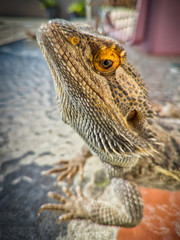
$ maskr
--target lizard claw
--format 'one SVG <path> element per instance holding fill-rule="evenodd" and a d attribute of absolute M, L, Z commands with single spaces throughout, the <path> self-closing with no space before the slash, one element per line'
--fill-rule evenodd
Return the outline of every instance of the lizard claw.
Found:
<path fill-rule="evenodd" d="M 62 211 L 67 212 L 63 214 L 57 219 L 57 223 L 59 223 L 63 221 L 80 218 L 83 217 L 80 215 L 82 215 L 81 211 L 79 211 L 80 208 L 79 207 L 85 199 L 80 188 L 81 187 L 77 187 L 76 192 L 76 194 L 73 194 L 68 188 L 65 187 L 64 186 L 63 191 L 66 195 L 66 197 L 63 196 L 54 192 L 50 192 L 49 191 L 48 196 L 54 199 L 59 201 L 61 203 L 47 203 L 41 206 L 39 211 L 38 213 L 38 217 L 43 211 L 47 210 L 54 211 Z"/>
<path fill-rule="evenodd" d="M 71 183 L 75 175 L 79 172 L 80 172 L 80 179 L 82 182 L 83 178 L 83 170 L 85 162 L 85 160 L 84 159 L 75 157 L 71 161 L 67 161 L 63 160 L 58 162 L 56 165 L 62 165 L 63 163 L 63 166 L 57 168 L 53 168 L 47 171 L 46 174 L 47 175 L 49 175 L 55 173 L 60 173 L 59 177 L 57 179 L 57 184 L 61 181 L 65 179 L 65 177 L 68 181 L 68 184 L 72 184 Z"/>
<path fill-rule="evenodd" d="M 57 220 L 56 222 L 59 224 L 60 223 L 63 221 L 67 221 L 73 219 L 74 219 L 74 214 L 72 213 L 65 213 L 67 214 L 62 214 Z"/>
<path fill-rule="evenodd" d="M 62 160 L 55 164 L 58 165 L 64 165 L 57 168 L 53 168 L 46 172 L 46 175 L 49 175 L 55 173 L 60 173 L 59 177 L 57 179 L 57 184 L 61 181 L 65 179 L 69 180 L 68 181 L 68 184 L 72 184 L 71 183 L 75 175 L 79 172 L 80 174 L 80 179 L 82 182 L 83 178 L 83 171 L 84 165 L 86 161 L 91 155 L 90 151 L 86 148 L 88 147 L 84 147 L 82 150 L 82 153 L 79 154 L 70 161 L 66 160 Z"/>

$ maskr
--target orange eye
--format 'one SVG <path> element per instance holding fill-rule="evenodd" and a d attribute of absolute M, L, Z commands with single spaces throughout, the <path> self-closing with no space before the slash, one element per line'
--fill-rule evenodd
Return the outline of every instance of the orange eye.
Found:
<path fill-rule="evenodd" d="M 79 43 L 80 39 L 76 36 L 75 36 L 71 38 L 70 39 L 70 40 L 73 45 L 77 45 Z"/>
<path fill-rule="evenodd" d="M 107 75 L 113 73 L 120 64 L 122 62 L 120 61 L 121 57 L 114 48 L 112 48 L 108 47 L 110 48 L 100 49 L 94 57 L 93 62 L 94 60 L 94 65 L 97 71 L 105 75 Z"/>

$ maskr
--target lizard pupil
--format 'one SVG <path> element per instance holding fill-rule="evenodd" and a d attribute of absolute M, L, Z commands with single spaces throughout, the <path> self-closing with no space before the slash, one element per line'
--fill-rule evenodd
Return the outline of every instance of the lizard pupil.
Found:
<path fill-rule="evenodd" d="M 105 60 L 104 60 L 103 64 L 104 68 L 108 68 L 112 66 L 113 62 L 107 59 Z"/>

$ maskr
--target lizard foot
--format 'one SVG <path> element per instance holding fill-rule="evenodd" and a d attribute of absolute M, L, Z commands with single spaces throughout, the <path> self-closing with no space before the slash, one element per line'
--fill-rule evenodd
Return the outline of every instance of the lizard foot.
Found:
<path fill-rule="evenodd" d="M 66 160 L 62 160 L 55 164 L 58 165 L 64 165 L 58 168 L 53 168 L 46 172 L 46 175 L 49 175 L 55 173 L 60 173 L 60 175 L 57 179 L 57 184 L 62 180 L 66 178 L 67 178 L 68 182 L 68 184 L 70 184 L 75 175 L 79 172 L 80 174 L 80 178 L 82 181 L 83 177 L 83 169 L 85 162 L 81 159 L 75 157 L 71 160 L 70 161 Z"/>
<path fill-rule="evenodd" d="M 117 201 L 115 205 L 113 202 L 109 202 L 101 200 L 97 200 L 86 197 L 84 197 L 79 186 L 76 190 L 76 194 L 72 194 L 67 187 L 62 188 L 66 195 L 65 197 L 54 192 L 49 192 L 48 194 L 50 197 L 59 201 L 59 203 L 46 203 L 40 207 L 39 214 L 45 210 L 56 211 L 63 211 L 64 213 L 57 219 L 57 223 L 68 220 L 77 219 L 82 219 L 86 220 L 88 219 L 95 223 L 104 225 L 115 226 L 122 226 L 129 227 L 136 226 L 140 221 L 142 217 L 143 211 L 143 205 L 141 195 L 137 186 L 125 180 L 121 179 L 114 178 L 111 183 L 114 190 L 113 198 L 112 199 L 117 197 Z"/>
<path fill-rule="evenodd" d="M 50 192 L 49 191 L 48 196 L 59 201 L 61 203 L 48 203 L 41 206 L 39 211 L 38 213 L 38 217 L 44 210 L 57 211 L 63 211 L 67 213 L 61 215 L 57 220 L 57 223 L 64 221 L 75 219 L 85 218 L 83 212 L 79 206 L 81 206 L 82 202 L 86 201 L 85 197 L 83 195 L 81 190 L 79 186 L 76 189 L 76 195 L 71 192 L 68 188 L 64 187 L 63 190 L 63 191 L 66 195 L 66 197 L 63 196 L 54 192 Z"/>
<path fill-rule="evenodd" d="M 80 179 L 82 182 L 83 178 L 83 171 L 84 165 L 87 159 L 92 155 L 88 148 L 87 147 L 83 147 L 82 150 L 82 152 L 76 156 L 71 160 L 70 161 L 66 160 L 62 160 L 55 164 L 58 165 L 64 165 L 62 166 L 57 168 L 53 168 L 46 172 L 46 175 L 49 175 L 53 173 L 60 173 L 60 175 L 57 179 L 57 184 L 62 180 L 66 178 L 67 178 L 68 182 L 68 184 L 70 184 L 75 175 L 79 172 L 80 174 Z"/>

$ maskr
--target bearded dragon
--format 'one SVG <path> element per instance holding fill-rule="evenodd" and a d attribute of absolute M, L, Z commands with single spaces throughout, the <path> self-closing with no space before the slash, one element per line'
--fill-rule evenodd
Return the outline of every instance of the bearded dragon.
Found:
<path fill-rule="evenodd" d="M 49 210 L 60 210 L 66 212 L 59 217 L 58 222 L 73 219 L 89 219 L 93 222 L 104 225 L 132 227 L 140 223 L 143 215 L 143 201 L 138 186 L 152 187 L 174 191 L 180 189 L 180 139 L 160 126 L 151 107 L 146 86 L 141 76 L 128 61 L 126 52 L 119 42 L 106 36 L 101 35 L 91 27 L 85 24 L 70 23 L 64 20 L 56 19 L 40 26 L 37 33 L 37 40 L 50 68 L 54 81 L 58 105 L 64 122 L 70 125 L 84 140 L 89 148 L 85 147 L 82 153 L 75 158 L 71 162 L 61 161 L 64 166 L 50 171 L 49 173 L 61 172 L 58 182 L 67 177 L 71 181 L 77 171 L 81 171 L 87 158 L 93 153 L 97 155 L 103 163 L 106 172 L 111 182 L 111 186 L 118 201 L 118 204 L 86 198 L 79 189 L 76 194 L 72 194 L 68 189 L 64 189 L 66 197 L 50 191 L 49 196 L 61 202 L 56 204 L 47 203 L 40 207 L 40 211 Z"/>

